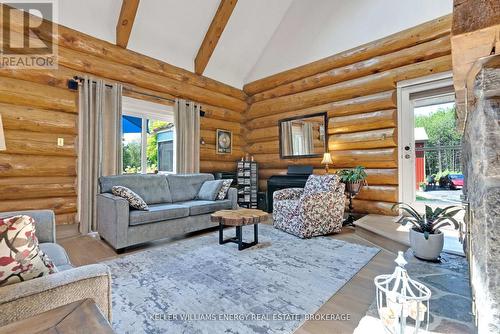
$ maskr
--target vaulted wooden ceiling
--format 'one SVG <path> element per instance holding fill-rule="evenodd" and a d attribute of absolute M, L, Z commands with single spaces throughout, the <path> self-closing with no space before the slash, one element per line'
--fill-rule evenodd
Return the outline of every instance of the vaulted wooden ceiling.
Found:
<path fill-rule="evenodd" d="M 59 23 L 118 45 L 240 88 L 248 82 L 346 50 L 452 12 L 452 0 L 370 0 L 313 0 L 223 0 L 65 0 L 59 2 Z"/>

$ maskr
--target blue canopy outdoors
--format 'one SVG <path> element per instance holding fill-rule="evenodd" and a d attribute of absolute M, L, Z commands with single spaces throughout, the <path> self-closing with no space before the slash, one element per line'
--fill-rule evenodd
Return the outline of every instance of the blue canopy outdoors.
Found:
<path fill-rule="evenodd" d="M 131 116 L 123 115 L 122 118 L 122 130 L 124 134 L 129 133 L 142 133 L 142 119 L 140 118 Z"/>

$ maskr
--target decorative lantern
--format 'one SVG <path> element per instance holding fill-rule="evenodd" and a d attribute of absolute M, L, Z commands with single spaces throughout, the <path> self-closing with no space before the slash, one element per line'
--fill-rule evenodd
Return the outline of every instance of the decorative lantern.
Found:
<path fill-rule="evenodd" d="M 427 331 L 429 324 L 429 303 L 431 295 L 431 291 L 423 284 L 413 280 L 409 277 L 407 271 L 404 267 L 407 263 L 403 256 L 403 252 L 398 252 L 398 256 L 395 261 L 397 265 L 393 274 L 389 275 L 382 275 L 375 277 L 374 282 L 376 286 L 377 311 L 387 333 L 395 334 L 418 333 L 420 329 Z"/>

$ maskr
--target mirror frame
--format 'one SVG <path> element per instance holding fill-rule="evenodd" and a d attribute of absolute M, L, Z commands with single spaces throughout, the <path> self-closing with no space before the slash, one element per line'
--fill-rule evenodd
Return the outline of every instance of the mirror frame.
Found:
<path fill-rule="evenodd" d="M 318 113 L 306 115 L 292 117 L 279 120 L 278 126 L 279 128 L 279 149 L 280 159 L 298 159 L 309 158 L 322 157 L 324 152 L 327 152 L 328 138 L 328 117 L 327 112 Z M 319 154 L 313 154 L 296 156 L 292 156 L 288 155 L 288 156 L 283 155 L 282 144 L 282 123 L 295 120 L 302 119 L 318 117 L 319 116 L 323 117 L 325 136 L 325 140 L 323 152 Z"/>

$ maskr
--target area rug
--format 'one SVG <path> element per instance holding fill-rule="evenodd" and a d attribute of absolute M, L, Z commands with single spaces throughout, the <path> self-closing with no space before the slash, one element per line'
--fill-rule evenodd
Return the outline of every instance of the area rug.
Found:
<path fill-rule="evenodd" d="M 235 334 L 258 333 L 262 334 L 291 333 L 300 326 L 308 314 L 313 314 L 338 290 L 378 253 L 379 249 L 350 243 L 327 237 L 320 237 L 304 240 L 275 229 L 271 226 L 261 224 L 259 234 L 259 245 L 242 251 L 237 250 L 237 245 L 232 243 L 219 245 L 217 232 L 182 240 L 105 262 L 112 269 L 113 327 L 117 333 L 224 333 Z M 244 236 L 252 237 L 251 227 L 244 231 Z M 235 231 L 226 229 L 225 234 L 229 235 Z"/>

